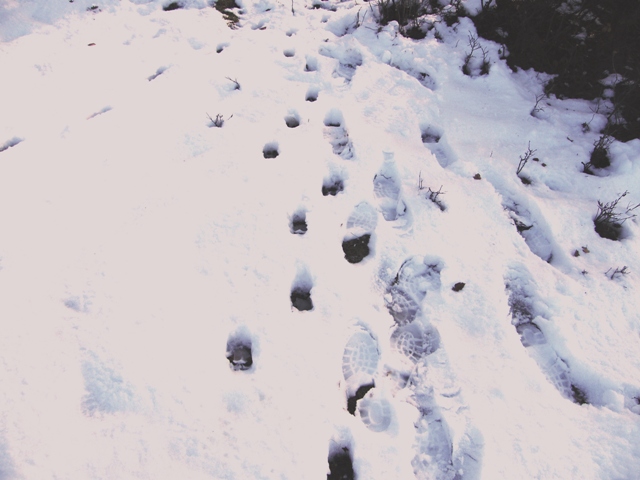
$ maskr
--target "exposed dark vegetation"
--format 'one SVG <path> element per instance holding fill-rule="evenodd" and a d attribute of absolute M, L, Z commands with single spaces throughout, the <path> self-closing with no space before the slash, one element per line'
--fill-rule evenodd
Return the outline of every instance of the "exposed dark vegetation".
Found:
<path fill-rule="evenodd" d="M 462 69 L 463 73 L 468 76 L 473 77 L 488 75 L 490 68 L 490 64 L 488 60 L 488 50 L 482 46 L 477 37 L 469 33 L 468 40 L 469 50 L 465 56 L 465 58 Z"/>
<path fill-rule="evenodd" d="M 630 273 L 630 272 L 627 266 L 622 266 L 624 267 L 611 268 L 606 271 L 605 274 L 610 280 L 613 280 L 621 277 Z"/>
<path fill-rule="evenodd" d="M 571 98 L 599 99 L 609 122 L 602 133 L 622 141 L 640 138 L 640 34 L 640 2 L 633 0 L 604 1 L 600 0 L 481 0 L 482 9 L 473 19 L 480 36 L 503 45 L 502 54 L 512 69 L 530 69 L 554 75 L 545 88 L 545 94 Z M 416 39 L 423 38 L 434 25 L 433 20 L 426 21 L 425 15 L 436 14 L 449 26 L 470 15 L 459 0 L 378 0 L 378 20 L 382 26 L 397 20 L 401 35 Z M 489 65 L 487 54 L 478 41 L 477 37 L 471 36 L 463 70 L 466 75 L 474 76 L 488 73 Z M 536 105 L 531 113 L 535 116 L 541 112 L 540 98 L 536 98 Z"/>
<path fill-rule="evenodd" d="M 217 0 L 211 4 L 212 6 L 221 13 L 227 24 L 231 29 L 236 29 L 240 19 L 232 10 L 240 8 L 234 0 Z"/>
<path fill-rule="evenodd" d="M 529 160 L 534 156 L 532 155 L 536 152 L 535 148 L 533 151 L 530 147 L 530 142 L 529 142 L 527 150 L 524 155 L 519 157 L 519 163 L 516 172 L 517 176 L 519 177 L 522 183 L 526 185 L 531 184 L 531 179 L 525 175 L 521 175 L 522 171 L 526 165 Z"/>
<path fill-rule="evenodd" d="M 598 210 L 594 219 L 595 231 L 603 238 L 614 240 L 620 240 L 622 236 L 622 226 L 625 221 L 637 215 L 630 213 L 639 207 L 640 204 L 632 205 L 630 202 L 624 209 L 617 211 L 616 210 L 621 199 L 627 195 L 627 190 L 616 199 L 610 202 L 604 203 L 598 200 Z"/>
<path fill-rule="evenodd" d="M 590 156 L 589 162 L 585 163 L 583 161 L 583 172 L 588 174 L 593 175 L 593 169 L 603 169 L 609 167 L 611 164 L 609 153 L 609 148 L 613 140 L 613 138 L 607 135 L 602 135 L 594 144 L 594 148 Z"/>
<path fill-rule="evenodd" d="M 445 23 L 450 26 L 457 22 L 458 18 L 462 16 L 468 16 L 468 13 L 462 4 L 460 0 L 452 0 L 444 4 L 437 0 L 378 0 L 379 21 L 382 25 L 386 25 L 392 21 L 397 21 L 399 25 L 399 30 L 401 34 L 409 38 L 418 39 L 424 38 L 428 29 L 432 28 L 432 24 L 424 24 L 420 21 L 420 17 L 429 14 L 440 14 Z"/>
<path fill-rule="evenodd" d="M 184 8 L 184 5 L 182 3 L 178 2 L 172 2 L 168 4 L 164 6 L 163 5 L 163 10 L 166 11 L 171 11 L 179 9 Z"/>
<path fill-rule="evenodd" d="M 508 52 L 506 59 L 511 68 L 534 69 L 540 72 L 556 75 L 546 86 L 546 93 L 561 97 L 595 99 L 613 94 L 613 105 L 607 110 L 608 122 L 603 133 L 622 141 L 640 137 L 640 27 L 640 3 L 636 0 L 618 0 L 611 2 L 596 0 L 485 0 L 480 14 L 473 18 L 480 36 L 505 45 Z M 604 79 L 609 79 L 608 86 L 603 83 Z"/>

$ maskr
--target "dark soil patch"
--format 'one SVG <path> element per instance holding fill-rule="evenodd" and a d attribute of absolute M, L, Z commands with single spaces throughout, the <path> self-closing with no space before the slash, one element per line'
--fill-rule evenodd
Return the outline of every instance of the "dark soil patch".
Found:
<path fill-rule="evenodd" d="M 293 307 L 300 311 L 308 311 L 313 310 L 313 304 L 311 298 L 310 290 L 297 287 L 291 293 L 290 299 Z"/>
<path fill-rule="evenodd" d="M 306 220 L 306 216 L 304 212 L 299 212 L 293 215 L 290 227 L 291 233 L 300 235 L 304 235 L 307 231 L 308 228 Z"/>
<path fill-rule="evenodd" d="M 357 401 L 363 398 L 371 389 L 375 387 L 374 383 L 363 385 L 359 387 L 354 396 L 349 396 L 347 403 L 347 409 L 351 415 L 355 415 L 357 405 Z"/>
<path fill-rule="evenodd" d="M 344 183 L 342 179 L 338 178 L 332 178 L 324 181 L 322 188 L 322 193 L 325 197 L 329 195 L 334 196 L 343 191 L 344 191 Z"/>
<path fill-rule="evenodd" d="M 370 254 L 369 243 L 371 236 L 370 234 L 366 234 L 353 239 L 343 241 L 342 248 L 345 254 L 345 257 L 348 262 L 354 264 L 359 263 Z"/>
<path fill-rule="evenodd" d="M 350 452 L 347 447 L 344 447 L 330 454 L 328 459 L 330 472 L 327 476 L 327 480 L 354 480 L 355 476 L 354 473 L 352 460 Z"/>
<path fill-rule="evenodd" d="M 250 341 L 246 339 L 230 338 L 227 344 L 227 350 L 226 357 L 229 361 L 232 369 L 238 371 L 248 370 L 253 364 L 251 345 Z"/>

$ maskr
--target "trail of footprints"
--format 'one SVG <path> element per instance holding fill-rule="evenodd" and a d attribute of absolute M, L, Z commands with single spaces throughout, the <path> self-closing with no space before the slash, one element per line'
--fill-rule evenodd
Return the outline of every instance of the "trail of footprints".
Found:
<path fill-rule="evenodd" d="M 342 361 L 345 414 L 356 416 L 373 435 L 384 435 L 394 423 L 398 391 L 412 392 L 406 398 L 420 413 L 415 425 L 413 469 L 417 479 L 468 480 L 479 478 L 482 453 L 482 438 L 468 422 L 465 435 L 454 442 L 446 418 L 466 409 L 459 389 L 450 370 L 439 332 L 422 311 L 422 304 L 428 293 L 438 294 L 443 263 L 437 259 L 425 257 L 410 257 L 403 262 L 391 277 L 381 272 L 378 281 L 384 285 L 384 302 L 392 321 L 393 329 L 388 339 L 392 357 L 384 358 L 379 341 L 366 323 L 356 324 L 344 347 Z M 376 205 L 363 201 L 356 204 L 346 220 L 342 248 L 346 262 L 357 264 L 372 256 L 379 216 L 396 227 L 410 225 L 411 217 L 403 198 L 402 187 L 392 154 L 385 153 L 383 164 L 371 182 Z M 521 342 L 554 386 L 567 398 L 579 403 L 588 402 L 586 394 L 571 378 L 569 367 L 548 342 L 536 322 L 529 279 L 521 267 L 514 267 L 504 279 L 514 326 L 521 337 Z M 323 136 L 330 145 L 335 156 L 346 161 L 353 161 L 357 156 L 343 116 L 339 110 L 331 109 L 324 118 Z M 529 211 L 514 202 L 507 202 L 505 206 L 531 250 L 545 261 L 551 261 L 553 254 L 550 242 L 538 234 Z M 83 409 L 88 415 L 126 408 L 132 394 L 125 386 L 106 394 L 87 379 L 87 394 L 83 400 Z M 251 334 L 242 326 L 228 337 L 225 355 L 233 372 L 250 372 L 254 370 Z M 328 448 L 329 479 L 347 480 L 356 478 L 353 465 L 354 446 L 343 438 L 334 438 Z M 320 54 L 338 60 L 332 76 L 343 78 L 348 85 L 363 61 L 362 54 L 353 48 L 340 49 L 327 45 L 320 49 Z M 457 160 L 438 126 L 424 124 L 420 126 L 422 142 L 434 155 L 443 169 Z M 305 312 L 314 310 L 311 274 L 301 267 L 290 287 L 291 311 Z M 321 182 L 322 196 L 335 196 L 345 191 L 345 176 L 339 165 L 330 165 L 330 170 Z M 300 208 L 291 215 L 289 226 L 291 234 L 303 237 L 309 229 L 305 208 Z M 391 65 L 408 73 L 430 90 L 437 86 L 427 72 L 407 64 Z M 95 360 L 86 364 L 86 378 L 100 377 L 95 372 L 114 375 Z M 265 159 L 276 159 L 281 152 L 277 141 L 264 144 L 262 154 Z M 291 110 L 283 119 L 288 128 L 300 126 L 300 116 Z M 305 96 L 306 102 L 316 102 L 320 93 L 319 87 L 310 84 Z M 304 72 L 318 71 L 318 58 L 307 54 Z M 14 138 L 0 145 L 0 152 L 17 145 L 22 139 Z M 163 66 L 147 78 L 151 83 L 171 67 Z M 295 57 L 295 49 L 285 49 L 284 57 Z M 217 53 L 224 52 L 229 43 L 217 46 Z"/>
<path fill-rule="evenodd" d="M 440 273 L 443 267 L 439 260 L 412 256 L 403 262 L 391 279 L 382 274 L 380 280 L 385 286 L 384 301 L 394 328 L 388 340 L 394 359 L 384 360 L 379 344 L 370 327 L 364 323 L 358 324 L 344 346 L 342 361 L 343 390 L 345 397 L 344 410 L 359 419 L 373 435 L 385 433 L 395 421 L 395 394 L 408 388 L 410 401 L 421 414 L 415 425 L 415 454 L 412 465 L 417 478 L 472 479 L 479 468 L 480 441 L 469 440 L 466 449 L 454 449 L 447 422 L 439 401 L 446 397 L 448 403 L 457 402 L 457 409 L 464 407 L 457 385 L 435 385 L 425 380 L 427 369 L 446 372 L 440 376 L 448 376 L 448 362 L 444 353 L 436 358 L 437 353 L 442 351 L 439 332 L 422 313 L 421 305 L 429 290 L 436 292 L 440 290 Z M 373 178 L 372 185 L 376 205 L 363 201 L 355 205 L 346 220 L 342 248 L 346 262 L 357 264 L 372 256 L 372 245 L 380 213 L 385 221 L 397 223 L 407 216 L 407 207 L 402 198 L 402 188 L 392 154 L 387 153 L 382 166 Z M 324 135 L 333 148 L 333 153 L 345 160 L 352 160 L 354 155 L 342 115 L 338 110 L 331 110 L 324 120 Z M 327 479 L 354 479 L 353 458 L 354 447 L 349 441 L 334 439 L 329 449 L 328 463 L 330 471 Z M 251 371 L 253 367 L 250 334 L 237 332 L 228 338 L 226 357 L 234 371 Z M 314 309 L 311 274 L 304 268 L 300 268 L 291 286 L 290 297 L 292 311 L 306 312 Z M 324 179 L 322 186 L 323 196 L 336 195 L 344 190 L 343 177 L 336 170 Z M 300 208 L 291 215 L 289 226 L 291 234 L 301 236 L 308 232 L 306 209 Z"/>

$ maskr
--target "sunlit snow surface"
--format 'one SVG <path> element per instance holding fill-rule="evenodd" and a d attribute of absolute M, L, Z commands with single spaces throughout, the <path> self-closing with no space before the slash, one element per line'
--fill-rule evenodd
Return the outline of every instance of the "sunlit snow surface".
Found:
<path fill-rule="evenodd" d="M 6 0 L 0 3 L 0 310 L 0 479 L 325 479 L 331 454 L 347 450 L 357 479 L 634 479 L 640 470 L 640 229 L 636 218 L 626 221 L 622 241 L 603 240 L 592 228 L 598 200 L 610 201 L 629 189 L 629 202 L 640 203 L 640 141 L 612 144 L 612 167 L 592 177 L 580 172 L 606 119 L 587 101 L 549 99 L 536 119 L 530 113 L 545 77 L 532 72 L 512 73 L 500 57 L 499 45 L 483 41 L 491 60 L 490 75 L 471 78 L 461 73 L 472 23 L 465 18 L 449 29 L 441 22 L 420 42 L 400 36 L 395 23 L 378 28 L 374 5 L 351 2 L 299 2 L 242 1 L 239 28 L 230 30 L 221 14 L 202 0 L 183 1 L 184 8 L 164 12 L 162 1 Z M 346 260 L 342 241 L 369 235 L 357 263 Z M 537 156 L 523 170 L 532 183 L 525 186 L 514 172 L 529 143 Z M 353 415 L 346 410 L 350 396 L 357 406 Z M 428 198 L 442 187 L 436 203 Z"/>

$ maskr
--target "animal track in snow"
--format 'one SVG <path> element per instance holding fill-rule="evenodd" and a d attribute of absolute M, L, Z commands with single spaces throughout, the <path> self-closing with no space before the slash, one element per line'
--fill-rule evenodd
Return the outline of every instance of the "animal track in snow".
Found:
<path fill-rule="evenodd" d="M 347 220 L 346 226 L 347 232 L 343 240 L 342 246 L 345 257 L 349 263 L 358 263 L 368 256 L 370 252 L 369 242 L 374 231 L 377 225 L 377 212 L 368 202 L 362 202 L 356 206 Z"/>
<path fill-rule="evenodd" d="M 341 112 L 337 109 L 333 109 L 326 114 L 324 121 L 324 136 L 332 146 L 334 154 L 341 156 L 343 159 L 348 160 L 354 157 L 353 147 L 346 129 L 344 126 L 344 120 Z"/>
<path fill-rule="evenodd" d="M 344 191 L 344 180 L 342 176 L 338 173 L 334 172 L 323 180 L 322 189 L 322 193 L 325 197 L 329 195 L 334 196 L 343 191 Z"/>
<path fill-rule="evenodd" d="M 275 158 L 279 156 L 279 146 L 277 142 L 271 142 L 264 145 L 263 150 L 263 155 L 265 159 L 271 159 Z"/>
<path fill-rule="evenodd" d="M 314 102 L 317 100 L 319 93 L 319 88 L 317 87 L 312 87 L 314 86 L 308 88 L 308 90 L 305 97 L 305 100 L 309 102 Z"/>
<path fill-rule="evenodd" d="M 308 228 L 306 220 L 306 211 L 303 209 L 299 209 L 292 215 L 290 225 L 290 230 L 292 234 L 304 235 L 307 231 Z"/>
<path fill-rule="evenodd" d="M 248 370 L 253 366 L 252 349 L 252 343 L 249 335 L 244 332 L 238 332 L 228 338 L 226 352 L 226 357 L 230 364 L 231 369 L 235 371 L 243 371 Z"/>
<path fill-rule="evenodd" d="M 291 112 L 284 118 L 286 126 L 290 128 L 295 128 L 299 126 L 300 124 L 300 119 L 299 115 L 295 112 Z"/>
<path fill-rule="evenodd" d="M 283 50 L 283 53 L 285 57 L 290 58 L 295 56 L 295 49 L 293 48 L 288 48 Z"/>

